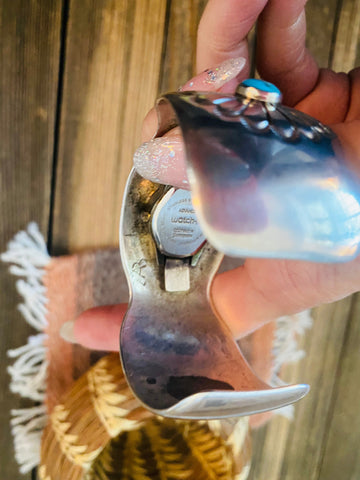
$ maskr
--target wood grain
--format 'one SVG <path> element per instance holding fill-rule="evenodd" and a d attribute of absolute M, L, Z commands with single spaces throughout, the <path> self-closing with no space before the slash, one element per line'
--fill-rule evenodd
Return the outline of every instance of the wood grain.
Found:
<path fill-rule="evenodd" d="M 360 2 L 355 0 L 342 0 L 342 4 L 337 26 L 336 39 L 331 66 L 334 71 L 343 71 L 347 72 L 354 68 L 357 57 L 357 52 L 360 42 Z"/>
<path fill-rule="evenodd" d="M 360 66 L 360 36 L 359 34 L 357 45 L 357 50 L 356 55 L 355 66 L 358 67 Z"/>
<path fill-rule="evenodd" d="M 195 66 L 196 58 L 196 43 L 197 27 L 206 4 L 206 0 L 186 0 L 182 1 L 172 1 L 170 4 L 167 26 L 167 33 L 164 45 L 164 53 L 162 67 L 162 75 L 160 81 L 160 92 L 163 93 L 171 91 L 176 91 L 179 87 L 187 82 L 192 76 L 196 74 Z"/>
<path fill-rule="evenodd" d="M 1 207 L 0 224 L 0 253 L 6 249 L 6 244 L 16 232 L 25 227 L 29 221 L 37 221 L 45 237 L 47 236 L 50 202 L 50 196 L 58 81 L 62 2 L 47 2 L 14 0 L 0 3 L 0 203 Z M 9 429 L 10 409 L 24 406 L 25 402 L 8 391 L 9 376 L 5 370 L 10 361 L 6 356 L 7 349 L 17 347 L 26 343 L 27 336 L 34 331 L 27 326 L 16 308 L 21 298 L 15 291 L 14 280 L 7 271 L 7 266 L 0 264 L 0 295 L 1 317 L 0 358 L 0 423 L 1 427 L 0 444 L 0 477 L 6 479 L 19 479 L 24 477 L 18 473 L 18 467 L 15 463 L 12 439 Z"/>
<path fill-rule="evenodd" d="M 143 1 L 121 0 L 86 0 L 79 2 L 72 0 L 70 4 L 65 64 L 65 76 L 60 131 L 53 233 L 54 252 L 75 251 L 83 248 L 116 245 L 118 241 L 118 223 L 124 186 L 132 164 L 132 158 L 135 147 L 139 144 L 142 119 L 152 105 L 157 94 L 166 14 L 166 0 Z"/>
<path fill-rule="evenodd" d="M 338 303 L 321 307 L 315 312 L 315 319 L 313 328 L 304 339 L 303 347 L 306 351 L 306 356 L 300 363 L 288 367 L 283 373 L 284 378 L 288 383 L 301 382 L 310 384 L 312 388 L 308 396 L 297 404 L 295 408 L 296 415 L 292 422 L 280 417 L 275 417 L 266 428 L 258 431 L 255 436 L 253 464 L 251 479 L 259 479 L 276 480 L 282 478 L 294 480 L 307 479 L 318 479 L 319 462 L 321 462 L 323 442 L 326 437 L 328 428 L 328 419 L 331 412 L 332 404 L 331 399 L 336 387 L 338 367 L 343 350 L 343 341 L 346 330 L 346 320 L 351 304 L 351 297 Z"/>
<path fill-rule="evenodd" d="M 323 456 L 319 464 L 320 480 L 331 480 L 335 478 L 341 478 L 354 480 L 360 478 L 360 457 L 359 453 L 360 439 L 360 417 L 359 412 L 360 384 L 359 380 L 360 364 L 360 353 L 359 349 L 360 341 L 360 293 L 353 297 L 349 319 L 345 333 L 342 353 L 338 366 L 334 393 L 331 400 L 329 421 L 323 448 Z"/>
<path fill-rule="evenodd" d="M 319 67 L 325 68 L 330 67 L 332 58 L 335 38 L 335 34 L 338 22 L 338 7 L 341 9 L 340 0 L 309 0 L 306 5 L 307 29 L 306 43 L 308 48 L 311 52 L 318 63 Z"/>

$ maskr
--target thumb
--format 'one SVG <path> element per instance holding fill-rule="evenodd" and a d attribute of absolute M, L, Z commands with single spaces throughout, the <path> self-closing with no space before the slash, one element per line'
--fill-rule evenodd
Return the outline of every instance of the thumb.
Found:
<path fill-rule="evenodd" d="M 119 304 L 116 305 L 96 307 L 85 311 L 73 321 L 66 322 L 60 329 L 60 335 L 67 341 L 73 343 L 77 343 L 85 347 L 93 350 L 112 351 L 119 351 L 119 341 L 120 329 L 124 315 L 127 309 L 127 304 Z"/>

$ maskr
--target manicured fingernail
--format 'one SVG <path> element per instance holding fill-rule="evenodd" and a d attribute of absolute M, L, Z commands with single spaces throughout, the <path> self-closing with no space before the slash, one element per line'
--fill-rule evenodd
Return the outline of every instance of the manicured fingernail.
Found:
<path fill-rule="evenodd" d="M 246 65 L 246 60 L 243 56 L 238 58 L 228 59 L 216 67 L 207 69 L 192 79 L 179 89 L 183 91 L 186 90 L 215 90 L 220 88 L 232 79 L 236 78 Z"/>
<path fill-rule="evenodd" d="M 229 81 L 236 77 L 244 67 L 246 62 L 245 58 L 241 57 L 233 59 L 229 59 L 225 61 L 216 68 L 210 69 L 205 70 L 206 75 L 205 82 L 219 88 Z"/>
<path fill-rule="evenodd" d="M 63 324 L 60 329 L 59 333 L 62 338 L 66 341 L 70 343 L 78 343 L 75 337 L 74 330 L 75 321 L 68 321 Z"/>
<path fill-rule="evenodd" d="M 134 166 L 138 173 L 144 177 L 154 182 L 172 185 L 181 188 L 187 188 L 188 184 L 186 169 L 183 153 L 183 143 L 182 138 L 178 135 L 174 135 L 167 137 L 155 138 L 141 145 L 136 151 L 134 155 Z"/>

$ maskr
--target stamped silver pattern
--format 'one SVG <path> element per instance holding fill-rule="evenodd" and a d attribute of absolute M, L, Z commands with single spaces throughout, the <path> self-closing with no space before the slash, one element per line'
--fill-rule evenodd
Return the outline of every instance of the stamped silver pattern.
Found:
<path fill-rule="evenodd" d="M 279 137 L 286 142 L 297 142 L 301 135 L 315 142 L 320 142 L 323 138 L 330 139 L 335 138 L 334 133 L 326 126 L 314 118 L 309 116 L 304 113 L 281 104 L 275 105 L 268 103 L 246 98 L 240 95 L 222 95 L 218 93 L 193 93 L 189 92 L 186 96 L 186 100 L 195 106 L 204 108 L 211 114 L 216 116 L 225 121 L 232 121 L 239 122 L 251 132 L 258 134 L 267 134 L 272 133 Z"/>

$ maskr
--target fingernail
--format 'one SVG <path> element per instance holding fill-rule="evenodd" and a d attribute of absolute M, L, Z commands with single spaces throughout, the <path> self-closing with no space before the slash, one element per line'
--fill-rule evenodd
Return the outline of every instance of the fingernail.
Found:
<path fill-rule="evenodd" d="M 70 343 L 78 343 L 75 337 L 74 330 L 74 326 L 75 322 L 73 321 L 68 321 L 63 324 L 60 329 L 59 333 L 62 338 L 66 341 Z"/>
<path fill-rule="evenodd" d="M 237 57 L 239 58 L 229 59 L 225 61 L 216 68 L 210 69 L 205 70 L 206 76 L 205 83 L 210 84 L 218 88 L 219 88 L 229 81 L 236 77 L 238 75 L 245 65 L 246 61 L 245 57 Z"/>
<path fill-rule="evenodd" d="M 243 69 L 246 64 L 246 59 L 243 57 L 238 57 L 236 58 L 228 59 L 216 67 L 207 69 L 192 79 L 178 90 L 207 90 L 210 86 L 212 90 L 219 89 L 232 79 L 236 78 Z"/>
<path fill-rule="evenodd" d="M 136 151 L 134 155 L 134 167 L 140 175 L 154 182 L 173 185 L 184 189 L 188 184 L 185 163 L 183 157 L 183 142 L 180 136 L 173 135 L 168 137 L 155 138 L 141 145 Z"/>

